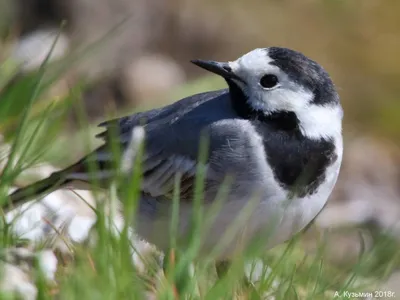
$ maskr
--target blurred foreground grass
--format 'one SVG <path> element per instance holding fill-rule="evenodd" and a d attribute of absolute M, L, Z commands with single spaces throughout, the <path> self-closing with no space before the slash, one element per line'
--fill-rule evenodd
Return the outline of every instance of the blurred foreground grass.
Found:
<path fill-rule="evenodd" d="M 259 256 L 266 265 L 258 272 L 262 275 L 252 288 L 245 288 L 239 283 L 244 275 L 243 263 L 254 258 L 250 255 L 238 258 L 227 278 L 218 279 L 209 258 L 195 259 L 190 248 L 198 243 L 199 237 L 193 235 L 191 244 L 186 248 L 180 250 L 177 262 L 166 277 L 156 284 L 157 265 L 150 261 L 145 274 L 138 272 L 131 259 L 131 241 L 126 227 L 119 236 L 113 235 L 107 228 L 107 217 L 101 207 L 97 210 L 98 220 L 95 229 L 98 235 L 98 242 L 92 247 L 77 245 L 74 249 L 74 260 L 59 266 L 56 286 L 47 284 L 38 276 L 39 299 L 147 299 L 149 291 L 156 299 L 173 299 L 173 285 L 180 285 L 185 294 L 185 299 L 260 299 L 266 294 L 273 299 L 332 299 L 337 291 L 341 295 L 344 291 L 365 292 L 374 290 L 389 273 L 390 269 L 398 263 L 398 249 L 391 249 L 384 241 L 373 251 L 361 257 L 359 263 L 344 269 L 339 269 L 326 263 L 320 251 L 312 255 L 305 252 L 298 241 L 299 236 L 289 243 L 277 247 Z M 4 207 L 7 201 L 7 192 L 17 178 L 23 177 L 24 170 L 41 162 L 50 162 L 60 167 L 64 167 L 83 153 L 95 147 L 96 143 L 93 137 L 98 130 L 94 124 L 89 124 L 82 120 L 81 131 L 75 133 L 67 132 L 66 119 L 73 106 L 81 101 L 79 88 L 73 90 L 63 98 L 55 102 L 45 97 L 46 92 L 58 78 L 46 78 L 46 68 L 43 68 L 20 81 L 10 82 L 16 72 L 11 72 L 7 63 L 3 63 L 0 69 L 0 78 L 3 88 L 0 92 L 0 128 L 7 141 L 13 143 L 11 156 L 2 159 L 6 162 L 12 160 L 5 168 L 0 179 L 0 200 Z M 223 81 L 212 77 L 190 83 L 166 98 L 164 104 L 194 93 L 224 87 Z M 10 247 L 17 243 L 17 239 L 11 238 L 9 229 L 2 218 L 0 224 L 0 248 Z M 194 263 L 194 276 L 188 276 L 189 265 Z M 377 253 L 390 258 L 384 261 L 377 260 Z M 135 202 L 135 197 L 127 202 Z M 124 205 L 135 205 L 125 202 Z M 138 186 L 136 181 L 132 186 Z"/>

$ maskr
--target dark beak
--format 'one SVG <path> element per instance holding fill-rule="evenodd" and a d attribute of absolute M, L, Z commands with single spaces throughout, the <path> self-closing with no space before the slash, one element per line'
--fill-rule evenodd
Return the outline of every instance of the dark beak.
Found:
<path fill-rule="evenodd" d="M 204 60 L 192 60 L 191 62 L 196 65 L 204 69 L 213 73 L 221 76 L 226 79 L 234 79 L 239 81 L 244 82 L 241 78 L 234 73 L 228 63 Z"/>

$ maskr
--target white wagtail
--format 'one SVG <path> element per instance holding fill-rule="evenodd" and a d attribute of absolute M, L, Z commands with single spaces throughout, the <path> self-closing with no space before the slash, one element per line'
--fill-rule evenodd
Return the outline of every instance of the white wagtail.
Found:
<path fill-rule="evenodd" d="M 323 208 L 337 180 L 342 159 L 342 121 L 343 113 L 335 87 L 328 74 L 319 64 L 296 51 L 278 47 L 270 47 L 251 51 L 235 61 L 225 62 L 194 60 L 194 64 L 223 77 L 230 88 L 193 95 L 167 106 L 102 123 L 107 130 L 99 135 L 105 141 L 104 145 L 71 166 L 27 187 L 18 190 L 9 196 L 14 205 L 60 188 L 88 182 L 93 176 L 106 188 L 118 167 L 132 175 L 132 146 L 139 141 L 132 132 L 139 127 L 144 135 L 144 152 L 141 163 L 143 176 L 135 229 L 140 236 L 164 251 L 169 249 L 171 239 L 169 235 L 172 205 L 170 196 L 173 190 L 175 175 L 180 174 L 181 183 L 178 234 L 183 237 L 188 232 L 193 214 L 193 188 L 195 180 L 200 138 L 205 131 L 208 138 L 208 151 L 203 199 L 206 207 L 212 205 L 219 190 L 227 175 L 232 179 L 229 191 L 203 243 L 203 251 L 210 251 L 221 239 L 250 200 L 257 194 L 260 198 L 243 227 L 245 241 L 250 240 L 267 227 L 278 215 L 278 227 L 265 246 L 271 247 L 287 240 L 306 226 Z M 117 128 L 123 158 L 117 167 L 110 151 L 108 133 Z M 218 259 L 222 260 L 229 259 L 235 250 L 236 239 L 225 246 Z M 89 163 L 95 163 L 98 170 L 96 174 L 89 172 Z"/>

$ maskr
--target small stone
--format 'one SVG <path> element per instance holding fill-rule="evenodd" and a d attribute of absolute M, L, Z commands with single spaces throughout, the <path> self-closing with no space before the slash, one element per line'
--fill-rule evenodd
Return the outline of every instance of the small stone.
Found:
<path fill-rule="evenodd" d="M 36 254 L 39 266 L 44 275 L 46 279 L 50 281 L 55 280 L 55 274 L 57 270 L 57 267 L 58 261 L 53 251 L 51 250 L 45 250 Z"/>
<path fill-rule="evenodd" d="M 122 88 L 129 99 L 143 103 L 148 104 L 148 101 L 156 100 L 156 98 L 169 92 L 174 88 L 182 84 L 186 79 L 185 74 L 181 67 L 170 57 L 157 54 L 143 56 L 136 60 L 125 68 L 122 73 Z"/>
<path fill-rule="evenodd" d="M 50 51 L 52 51 L 50 56 L 49 61 L 53 61 L 61 58 L 67 53 L 69 46 L 69 40 L 65 34 L 60 34 L 56 29 L 51 28 L 47 29 L 43 29 L 35 31 L 19 39 L 15 45 L 11 55 L 14 60 L 22 64 L 22 71 L 28 72 L 38 68 L 45 60 Z M 57 41 L 52 50 L 52 48 L 57 38 Z"/>
<path fill-rule="evenodd" d="M 4 263 L 3 268 L 4 275 L 0 282 L 0 288 L 2 292 L 11 293 L 15 295 L 18 295 L 21 299 L 26 300 L 35 300 L 37 295 L 37 289 L 31 280 L 31 278 L 23 271 L 19 268 L 9 263 Z"/>

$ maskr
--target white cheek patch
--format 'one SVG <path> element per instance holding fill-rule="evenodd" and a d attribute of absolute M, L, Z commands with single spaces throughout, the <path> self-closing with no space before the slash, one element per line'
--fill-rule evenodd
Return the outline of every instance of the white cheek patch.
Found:
<path fill-rule="evenodd" d="M 250 97 L 251 104 L 254 109 L 262 111 L 267 114 L 279 111 L 291 111 L 295 113 L 299 121 L 300 130 L 302 134 L 312 139 L 329 138 L 333 138 L 340 137 L 342 133 L 342 126 L 343 110 L 339 104 L 322 106 L 310 103 L 310 95 L 306 93 L 301 93 L 290 91 L 284 91 L 280 93 L 275 93 L 268 101 L 258 100 L 262 97 Z"/>
<path fill-rule="evenodd" d="M 282 87 L 272 90 L 268 91 L 260 90 L 253 93 L 250 98 L 250 104 L 256 109 L 261 110 L 266 113 L 270 113 L 278 111 L 291 111 L 296 112 L 306 107 L 313 97 L 311 93 L 306 91 L 299 88 L 295 90 L 285 89 Z"/>
<path fill-rule="evenodd" d="M 261 92 L 253 93 L 249 98 L 251 106 L 256 110 L 260 110 L 267 114 L 279 111 L 291 111 L 295 113 L 299 121 L 300 129 L 303 135 L 313 139 L 328 138 L 333 138 L 340 137 L 342 133 L 342 126 L 343 110 L 339 104 L 329 105 L 324 106 L 311 103 L 313 97 L 311 93 L 300 89 L 296 91 L 290 90 L 281 90 L 277 89 L 269 92 L 268 99 L 263 99 L 263 95 L 265 98 L 265 93 Z"/>
<path fill-rule="evenodd" d="M 325 138 L 339 138 L 342 133 L 342 125 L 343 111 L 340 105 L 323 106 L 311 104 L 303 109 L 296 112 L 297 117 L 300 121 L 300 129 L 302 133 L 310 138 L 316 139 Z"/>

